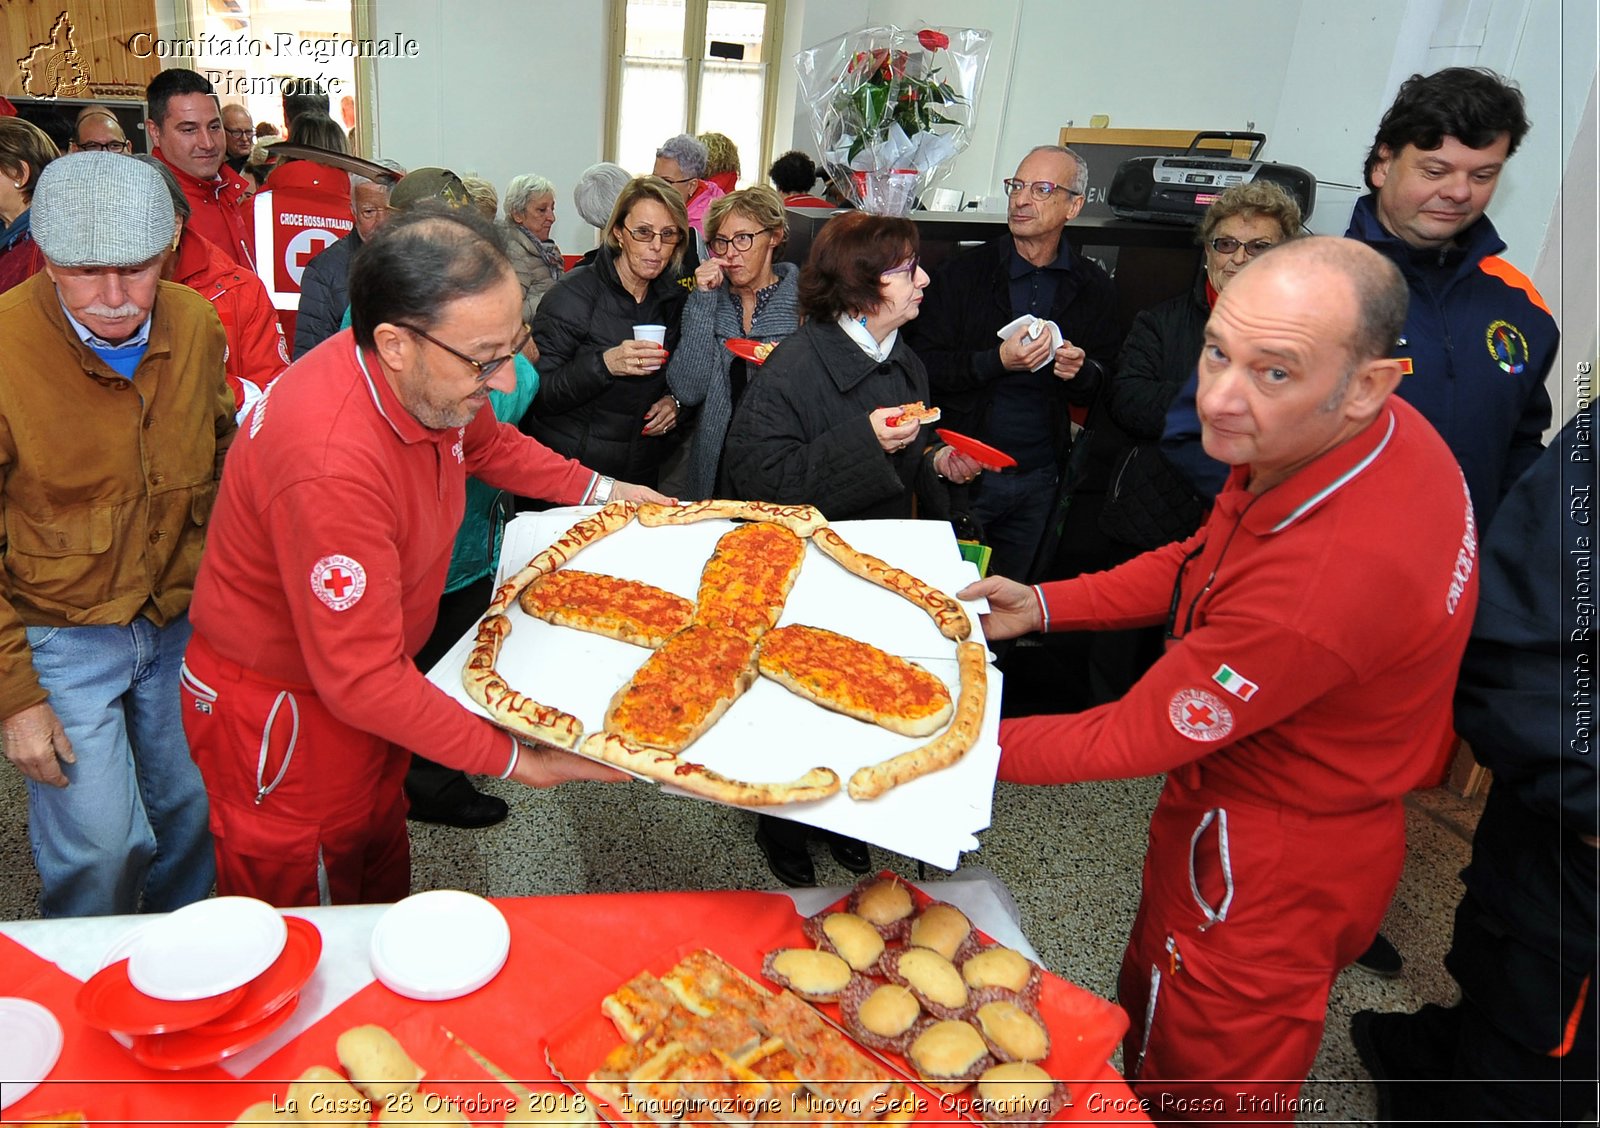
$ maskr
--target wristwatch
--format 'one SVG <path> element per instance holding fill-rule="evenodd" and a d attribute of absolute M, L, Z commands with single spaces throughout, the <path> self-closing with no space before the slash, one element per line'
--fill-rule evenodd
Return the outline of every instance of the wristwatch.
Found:
<path fill-rule="evenodd" d="M 600 476 L 594 488 L 592 498 L 593 504 L 604 505 L 608 504 L 611 499 L 615 485 L 615 479 L 610 476 Z"/>

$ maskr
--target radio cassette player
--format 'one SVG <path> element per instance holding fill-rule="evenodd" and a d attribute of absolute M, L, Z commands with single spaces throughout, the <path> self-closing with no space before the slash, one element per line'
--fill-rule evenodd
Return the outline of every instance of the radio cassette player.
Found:
<path fill-rule="evenodd" d="M 1308 220 L 1315 202 L 1315 178 L 1303 168 L 1253 159 L 1267 139 L 1264 134 L 1244 132 L 1204 132 L 1197 134 L 1184 154 L 1134 157 L 1119 165 L 1107 194 L 1107 201 L 1116 217 L 1191 225 L 1195 224 L 1214 200 L 1228 188 L 1260 180 L 1277 184 L 1299 203 L 1303 218 Z M 1238 158 L 1198 148 L 1205 139 L 1246 140 L 1253 142 L 1250 158 Z"/>

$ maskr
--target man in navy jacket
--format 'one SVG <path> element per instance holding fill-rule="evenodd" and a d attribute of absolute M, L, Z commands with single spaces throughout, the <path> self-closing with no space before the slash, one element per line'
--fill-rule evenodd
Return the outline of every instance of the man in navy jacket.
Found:
<path fill-rule="evenodd" d="M 1347 235 L 1368 244 L 1397 264 L 1408 282 L 1411 300 L 1403 337 L 1394 354 L 1411 362 L 1398 391 L 1434 425 L 1454 452 L 1467 479 L 1480 529 L 1488 529 L 1501 497 L 1538 456 L 1553 413 L 1545 384 L 1560 334 L 1544 300 L 1526 277 L 1499 256 L 1506 246 L 1485 214 L 1505 164 L 1529 128 L 1520 92 L 1487 69 L 1456 67 L 1408 79 L 1380 123 L 1364 171 L 1372 193 L 1357 203 Z"/>

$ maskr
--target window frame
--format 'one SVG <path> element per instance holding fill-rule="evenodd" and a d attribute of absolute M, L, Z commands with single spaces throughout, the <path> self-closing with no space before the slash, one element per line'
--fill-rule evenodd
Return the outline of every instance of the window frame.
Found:
<path fill-rule="evenodd" d="M 771 164 L 776 116 L 778 78 L 777 63 L 783 56 L 781 39 L 785 20 L 785 0 L 742 0 L 763 5 L 764 19 L 762 45 L 767 70 L 763 93 L 761 150 L 755 163 L 745 154 L 741 154 L 741 180 L 751 183 L 765 183 L 765 171 Z M 620 154 L 622 85 L 626 44 L 627 0 L 610 0 L 610 42 L 604 154 L 603 160 L 617 162 Z M 706 24 L 710 0 L 685 0 L 684 38 L 680 57 L 685 64 L 685 132 L 695 132 L 694 123 L 699 115 Z"/>

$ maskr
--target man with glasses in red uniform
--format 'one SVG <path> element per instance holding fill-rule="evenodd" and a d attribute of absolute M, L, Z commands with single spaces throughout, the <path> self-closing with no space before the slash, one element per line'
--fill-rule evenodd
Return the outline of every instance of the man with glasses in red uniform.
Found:
<path fill-rule="evenodd" d="M 1426 772 L 1451 719 L 1451 696 L 1476 604 L 1476 530 L 1463 476 L 1438 433 L 1394 392 L 1403 366 L 1388 355 L 1404 321 L 1408 292 L 1397 268 L 1351 239 L 1309 238 L 1280 245 L 1251 261 L 1220 296 L 1205 327 L 1198 405 L 1206 451 L 1233 469 L 1205 525 L 1191 538 L 1149 552 L 1111 571 L 1029 588 L 999 577 L 978 582 L 960 596 L 989 598 L 986 635 L 999 640 L 1038 630 L 1116 629 L 1168 623 L 1167 652 L 1121 700 L 1076 714 L 1020 718 L 1002 723 L 1002 779 L 1043 784 L 1168 773 L 1151 825 L 1141 903 L 1124 958 L 1118 996 L 1132 1023 L 1123 1053 L 1129 1081 L 1160 1122 L 1281 1120 L 1303 1109 L 1298 1092 L 1320 1044 L 1329 988 L 1372 938 L 1398 881 L 1405 855 L 1402 797 Z"/>
<path fill-rule="evenodd" d="M 404 779 L 413 747 L 453 767 L 546 787 L 570 779 L 621 779 L 608 768 L 568 754 L 525 746 L 431 685 L 411 660 L 433 627 L 470 474 L 500 488 L 568 504 L 664 499 L 654 491 L 603 477 L 497 421 L 487 407 L 489 389 L 506 390 L 514 383 L 512 359 L 529 337 L 520 317 L 521 291 L 496 231 L 471 210 L 420 206 L 392 223 L 356 257 L 350 285 L 353 327 L 326 342 L 275 382 L 244 422 L 214 515 L 193 607 L 195 630 L 184 671 L 184 725 L 210 797 L 220 893 L 257 896 L 280 906 L 393 901 L 411 892 Z"/>

